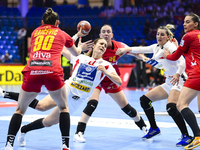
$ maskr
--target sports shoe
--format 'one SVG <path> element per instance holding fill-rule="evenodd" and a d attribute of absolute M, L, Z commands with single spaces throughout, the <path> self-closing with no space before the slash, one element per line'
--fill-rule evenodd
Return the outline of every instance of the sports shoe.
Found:
<path fill-rule="evenodd" d="M 73 141 L 80 143 L 85 143 L 86 141 L 83 136 L 83 132 L 78 132 L 78 134 L 75 134 L 74 137 Z"/>
<path fill-rule="evenodd" d="M 13 150 L 13 148 L 9 142 L 8 141 L 4 150 Z"/>
<path fill-rule="evenodd" d="M 181 141 L 176 144 L 177 147 L 181 146 L 185 146 L 191 143 L 193 138 L 184 134 L 183 136 L 182 134 Z"/>
<path fill-rule="evenodd" d="M 145 136 L 142 137 L 142 139 L 148 139 L 153 137 L 157 135 L 160 135 L 161 133 L 160 129 L 159 128 L 155 129 L 150 128 L 148 132 Z"/>
<path fill-rule="evenodd" d="M 0 86 L 0 98 L 3 98 L 5 94 L 3 91 L 4 91 Z"/>
<path fill-rule="evenodd" d="M 144 126 L 143 128 L 142 126 L 142 130 L 145 136 L 148 132 L 148 129 Z"/>
<path fill-rule="evenodd" d="M 18 133 L 18 137 L 17 140 L 20 147 L 25 147 L 26 145 L 26 138 L 25 137 L 26 133 L 22 133 L 21 130 L 21 128 L 20 128 Z M 21 127 L 22 127 L 22 126 L 21 125 Z"/>
<path fill-rule="evenodd" d="M 61 148 L 61 150 L 70 150 L 70 148 L 68 148 L 64 143 Z"/>
<path fill-rule="evenodd" d="M 200 146 L 200 137 L 195 137 L 193 141 L 188 145 L 183 148 L 186 150 L 190 150 L 195 148 L 199 146 Z"/>

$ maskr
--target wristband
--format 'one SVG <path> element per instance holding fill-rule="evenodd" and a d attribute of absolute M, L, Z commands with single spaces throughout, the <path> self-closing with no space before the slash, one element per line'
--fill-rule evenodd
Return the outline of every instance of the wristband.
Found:
<path fill-rule="evenodd" d="M 76 34 L 72 37 L 72 38 L 75 42 L 78 38 L 77 34 Z"/>

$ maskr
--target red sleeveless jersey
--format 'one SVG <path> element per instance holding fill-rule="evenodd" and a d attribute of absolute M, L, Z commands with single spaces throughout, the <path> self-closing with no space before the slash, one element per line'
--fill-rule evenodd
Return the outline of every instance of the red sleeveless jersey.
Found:
<path fill-rule="evenodd" d="M 63 71 L 61 65 L 61 53 L 64 46 L 68 47 L 72 47 L 73 45 L 73 39 L 66 33 L 56 26 L 50 25 L 45 24 L 37 28 L 32 32 L 31 37 L 31 52 L 30 57 L 27 63 L 27 66 L 24 68 L 22 72 L 34 70 L 45 70 L 57 72 L 62 73 Z"/>

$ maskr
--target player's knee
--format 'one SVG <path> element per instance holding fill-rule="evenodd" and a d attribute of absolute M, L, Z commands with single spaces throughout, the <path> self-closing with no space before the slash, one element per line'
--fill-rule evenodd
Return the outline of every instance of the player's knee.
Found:
<path fill-rule="evenodd" d="M 128 104 L 123 108 L 122 109 L 125 113 L 131 117 L 136 117 L 137 113 L 137 111 L 129 104 Z"/>
<path fill-rule="evenodd" d="M 35 109 L 43 112 L 47 110 L 47 109 L 43 104 L 42 106 L 39 102 L 36 107 L 35 108 Z"/>
<path fill-rule="evenodd" d="M 147 110 L 151 108 L 153 106 L 151 104 L 152 102 L 149 98 L 144 95 L 141 97 L 140 96 L 140 101 L 141 107 L 145 110 Z"/>
<path fill-rule="evenodd" d="M 175 117 L 180 113 L 177 108 L 175 103 L 169 103 L 166 105 L 166 109 L 169 115 L 174 118 Z"/>
<path fill-rule="evenodd" d="M 86 115 L 91 116 L 92 114 L 95 110 L 98 104 L 98 101 L 94 99 L 90 100 L 87 104 L 87 105 L 83 111 Z"/>

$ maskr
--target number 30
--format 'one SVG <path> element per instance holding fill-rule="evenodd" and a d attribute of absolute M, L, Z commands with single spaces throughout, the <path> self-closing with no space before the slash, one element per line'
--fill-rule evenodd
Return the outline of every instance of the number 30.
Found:
<path fill-rule="evenodd" d="M 40 50 L 42 46 L 42 50 L 50 50 L 52 46 L 52 44 L 54 40 L 55 37 L 53 36 L 49 36 L 51 35 L 46 36 L 44 40 L 44 36 L 42 35 L 41 35 L 36 38 L 33 50 L 33 52 Z"/>

